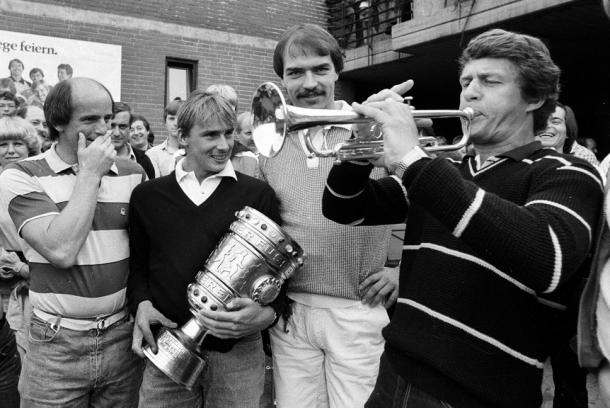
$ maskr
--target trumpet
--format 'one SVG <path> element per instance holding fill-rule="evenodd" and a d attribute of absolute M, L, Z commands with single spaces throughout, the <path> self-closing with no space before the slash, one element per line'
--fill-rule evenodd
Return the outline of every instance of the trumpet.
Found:
<path fill-rule="evenodd" d="M 324 126 L 334 124 L 370 124 L 371 131 L 365 136 L 356 136 L 336 145 L 330 149 L 320 150 L 313 145 L 309 131 L 304 138 L 309 157 L 333 157 L 337 162 L 353 160 L 375 159 L 383 156 L 383 139 L 379 124 L 372 119 L 351 111 L 323 109 L 313 109 L 296 107 L 287 104 L 278 86 L 270 82 L 266 82 L 259 86 L 254 95 L 252 103 L 253 123 L 252 138 L 260 154 L 267 157 L 272 157 L 278 154 L 282 149 L 286 136 L 291 132 L 318 126 Z M 419 137 L 419 143 L 428 152 L 448 151 L 461 149 L 468 143 L 470 131 L 470 125 L 474 112 L 470 107 L 463 110 L 411 110 L 413 118 L 461 118 L 463 122 L 463 134 L 459 142 L 451 145 L 436 145 L 434 137 Z"/>

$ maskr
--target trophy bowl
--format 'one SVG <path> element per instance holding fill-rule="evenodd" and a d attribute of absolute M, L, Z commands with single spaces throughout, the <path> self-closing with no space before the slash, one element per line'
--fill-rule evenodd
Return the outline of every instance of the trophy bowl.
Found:
<path fill-rule="evenodd" d="M 143 347 L 144 354 L 152 363 L 174 381 L 189 389 L 193 388 L 206 366 L 206 361 L 201 346 L 207 332 L 195 316 L 197 310 L 206 308 L 211 311 L 222 310 L 235 297 L 248 297 L 262 305 L 267 305 L 277 297 L 284 282 L 293 275 L 295 271 L 303 265 L 303 249 L 273 221 L 255 209 L 247 206 L 235 214 L 236 218 L 210 255 L 192 283 L 188 285 L 187 295 L 193 317 L 179 329 L 162 328 L 156 339 L 158 350 L 157 354 L 153 353 L 149 344 Z"/>

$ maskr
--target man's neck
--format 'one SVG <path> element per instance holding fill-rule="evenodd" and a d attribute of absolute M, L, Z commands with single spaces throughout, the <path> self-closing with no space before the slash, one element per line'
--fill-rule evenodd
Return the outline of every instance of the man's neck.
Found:
<path fill-rule="evenodd" d="M 179 142 L 177 136 L 174 136 L 170 134 L 167 139 L 167 150 L 171 153 L 173 153 L 179 149 Z"/>
<path fill-rule="evenodd" d="M 61 159 L 66 163 L 72 165 L 78 163 L 77 145 L 77 141 L 69 140 L 67 136 L 65 137 L 60 136 L 58 141 L 55 146 L 56 152 Z"/>
<path fill-rule="evenodd" d="M 129 145 L 126 143 L 117 150 L 117 156 L 120 157 L 129 157 L 130 153 Z"/>
<path fill-rule="evenodd" d="M 216 174 L 203 169 L 191 160 L 188 159 L 193 157 L 188 155 L 181 161 L 184 172 L 194 172 L 197 181 L 201 184 L 204 179 L 214 174 Z"/>

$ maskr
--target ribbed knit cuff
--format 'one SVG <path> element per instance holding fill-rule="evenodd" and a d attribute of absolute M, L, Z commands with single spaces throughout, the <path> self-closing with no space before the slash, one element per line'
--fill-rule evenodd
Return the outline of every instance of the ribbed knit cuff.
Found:
<path fill-rule="evenodd" d="M 327 181 L 328 186 L 331 186 L 332 190 L 344 195 L 354 195 L 361 192 L 369 178 L 370 174 L 374 167 L 372 164 L 363 165 L 358 163 L 345 162 L 334 166 L 329 174 Z"/>

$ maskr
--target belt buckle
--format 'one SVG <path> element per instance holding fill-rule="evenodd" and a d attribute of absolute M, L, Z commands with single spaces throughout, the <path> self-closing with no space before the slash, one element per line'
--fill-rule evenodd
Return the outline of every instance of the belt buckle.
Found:
<path fill-rule="evenodd" d="M 60 325 L 62 318 L 61 316 L 57 316 L 55 320 L 54 321 L 49 323 L 49 327 L 56 333 L 59 331 Z"/>
<path fill-rule="evenodd" d="M 97 328 L 98 330 L 102 330 L 106 329 L 106 317 L 103 318 L 98 320 L 97 321 Z"/>

